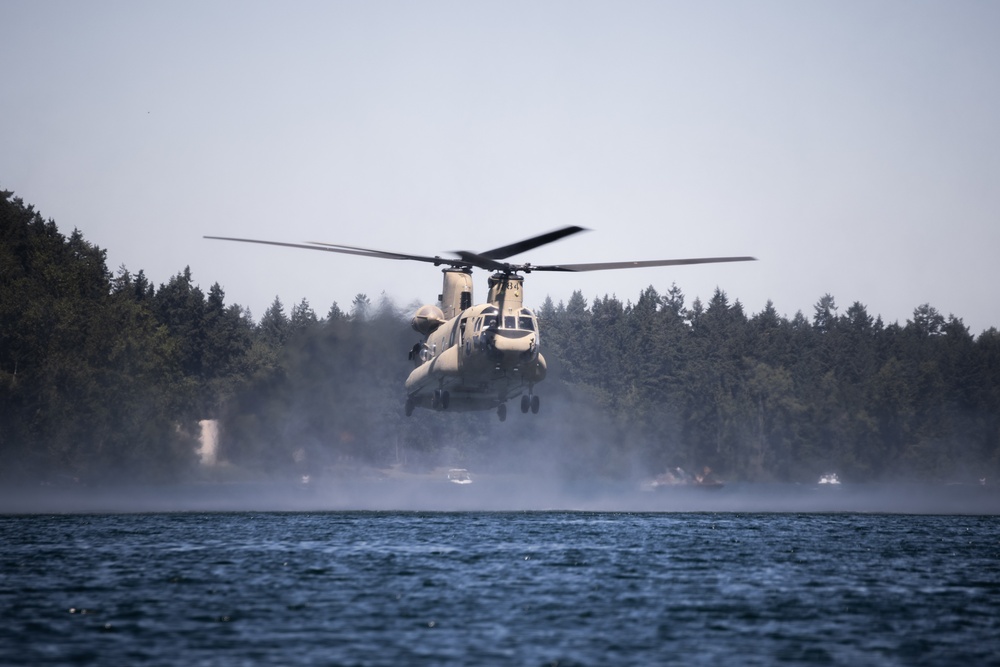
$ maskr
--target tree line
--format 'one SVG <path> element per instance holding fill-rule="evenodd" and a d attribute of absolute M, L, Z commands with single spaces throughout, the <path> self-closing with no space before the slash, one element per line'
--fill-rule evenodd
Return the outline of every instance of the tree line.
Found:
<path fill-rule="evenodd" d="M 760 313 L 747 315 L 739 302 L 732 303 L 719 288 L 706 305 L 697 299 L 687 308 L 681 291 L 674 285 L 663 296 L 650 286 L 632 305 L 605 296 L 588 306 L 579 292 L 563 307 L 546 302 L 541 312 L 548 325 L 546 342 L 555 350 L 566 381 L 590 386 L 650 469 L 669 467 L 676 460 L 693 466 L 703 463 L 740 478 L 762 480 L 813 480 L 826 469 L 855 480 L 895 478 L 973 480 L 994 476 L 1000 462 L 1000 333 L 993 327 L 975 339 L 958 317 L 945 317 L 929 304 L 919 305 L 905 325 L 886 324 L 857 301 L 842 313 L 829 293 L 816 302 L 810 320 L 799 311 L 791 320 L 778 314 L 770 301 Z"/>
<path fill-rule="evenodd" d="M 4 483 L 77 481 L 96 483 L 332 474 L 339 469 L 399 464 L 413 468 L 447 465 L 499 472 L 540 468 L 568 478 L 635 479 L 672 469 L 708 466 L 727 479 L 809 481 L 830 470 L 857 481 L 898 478 L 966 481 L 994 477 L 1000 469 L 1000 332 L 993 328 L 974 338 L 960 319 L 920 304 L 906 324 L 886 324 L 857 302 L 842 312 L 831 295 L 821 296 L 809 318 L 799 312 L 789 320 L 771 305 L 750 316 L 720 288 L 706 304 L 696 297 L 690 305 L 676 284 L 662 293 L 650 286 L 633 302 L 606 296 L 589 301 L 578 291 L 564 304 L 545 299 L 539 310 L 542 349 L 549 363 L 549 378 L 537 389 L 543 400 L 542 412 L 498 422 L 492 412 L 455 414 L 421 411 L 405 418 L 403 381 L 411 368 L 406 354 L 418 336 L 409 328 L 408 317 L 386 296 L 375 303 L 360 293 L 345 312 L 335 303 L 320 317 L 304 299 L 287 310 L 277 297 L 258 321 L 240 305 L 228 304 L 217 282 L 205 294 L 187 268 L 156 287 L 140 271 L 108 270 L 105 253 L 75 230 L 68 236 L 8 191 L 0 199 L 0 478 Z M 207 469 L 199 464 L 200 424 L 203 419 L 219 420 L 219 465 Z"/>

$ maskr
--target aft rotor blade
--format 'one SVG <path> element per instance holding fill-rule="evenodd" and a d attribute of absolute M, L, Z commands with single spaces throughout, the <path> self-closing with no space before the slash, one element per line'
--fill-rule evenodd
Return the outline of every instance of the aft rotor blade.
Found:
<path fill-rule="evenodd" d="M 656 260 L 596 263 L 548 265 L 540 266 L 527 265 L 523 267 L 524 271 L 534 271 L 577 272 L 639 268 L 714 263 L 756 261 L 755 257 L 744 256 L 742 257 L 723 257 Z"/>
<path fill-rule="evenodd" d="M 493 260 L 503 259 L 561 239 L 586 230 L 587 229 L 577 226 L 569 226 L 512 244 L 477 254 L 481 257 Z M 461 255 L 461 251 L 455 253 Z"/>
<path fill-rule="evenodd" d="M 444 264 L 458 267 L 469 266 L 468 263 L 456 260 L 442 258 L 402 254 L 364 248 L 314 242 L 304 244 L 229 237 L 205 236 L 206 239 L 243 242 L 324 251 L 368 257 L 401 260 L 421 261 L 437 265 Z"/>

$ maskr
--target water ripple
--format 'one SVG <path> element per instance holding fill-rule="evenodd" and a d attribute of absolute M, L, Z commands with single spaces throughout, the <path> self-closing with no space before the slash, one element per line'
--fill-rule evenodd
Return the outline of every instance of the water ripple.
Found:
<path fill-rule="evenodd" d="M 1000 519 L 992 517 L 845 514 L 625 513 L 555 512 L 414 513 L 346 512 L 342 513 L 218 513 L 0 517 L 0 663 L 5 664 L 398 664 L 633 664 L 683 661 L 687 664 L 889 664 L 1000 664 Z"/>

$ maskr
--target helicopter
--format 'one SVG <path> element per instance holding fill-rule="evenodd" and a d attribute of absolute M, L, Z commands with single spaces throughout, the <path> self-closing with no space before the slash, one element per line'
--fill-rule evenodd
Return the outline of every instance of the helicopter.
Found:
<path fill-rule="evenodd" d="M 417 407 L 440 411 L 495 410 L 501 423 L 507 419 L 507 401 L 520 397 L 520 412 L 538 414 L 541 400 L 533 389 L 546 378 L 547 365 L 541 350 L 541 334 L 537 314 L 524 306 L 524 275 L 534 272 L 576 272 L 729 262 L 755 261 L 754 257 L 723 257 L 542 265 L 508 263 L 505 259 L 587 230 L 578 226 L 567 226 L 521 241 L 482 252 L 456 251 L 453 258 L 400 253 L 322 242 L 294 243 L 228 237 L 204 236 L 208 239 L 300 248 L 384 259 L 416 261 L 442 266 L 443 286 L 436 305 L 423 305 L 413 315 L 410 326 L 424 338 L 410 349 L 409 358 L 415 366 L 405 382 L 405 413 L 409 418 Z M 473 268 L 489 270 L 487 303 L 474 305 L 472 275 Z"/>

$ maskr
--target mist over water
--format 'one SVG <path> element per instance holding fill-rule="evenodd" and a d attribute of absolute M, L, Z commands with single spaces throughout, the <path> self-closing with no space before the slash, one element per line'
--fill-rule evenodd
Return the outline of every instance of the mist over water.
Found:
<path fill-rule="evenodd" d="M 956 484 L 903 482 L 823 484 L 727 482 L 717 487 L 683 485 L 651 487 L 648 483 L 660 471 L 618 461 L 616 465 L 633 469 L 628 479 L 614 479 L 600 473 L 600 467 L 617 452 L 626 436 L 571 397 L 563 397 L 538 416 L 516 414 L 505 423 L 490 423 L 490 447 L 472 459 L 446 460 L 440 450 L 421 461 L 419 452 L 403 453 L 409 463 L 383 468 L 352 464 L 326 468 L 306 465 L 297 474 L 287 470 L 267 476 L 261 474 L 238 481 L 225 481 L 226 463 L 218 460 L 218 422 L 204 419 L 199 451 L 203 480 L 172 484 L 125 484 L 94 486 L 69 481 L 55 484 L 0 487 L 0 514 L 65 513 L 339 511 L 521 512 L 528 511 L 643 512 L 960 514 L 983 515 L 1000 514 L 1000 487 L 992 482 Z M 468 466 L 470 484 L 456 484 L 448 480 L 448 469 Z M 438 420 L 455 419 L 455 415 L 432 413 L 426 417 Z"/>
<path fill-rule="evenodd" d="M 225 461 L 219 460 L 219 427 L 215 420 L 201 421 L 200 480 L 174 484 L 117 484 L 96 486 L 65 480 L 55 484 L 0 487 L 0 514 L 45 513 L 345 511 L 516 512 L 530 511 L 779 513 L 1000 514 L 1000 487 L 993 482 L 954 484 L 902 482 L 824 484 L 812 483 L 756 483 L 724 481 L 720 487 L 685 485 L 650 487 L 647 482 L 662 472 L 618 457 L 628 436 L 591 408 L 586 397 L 561 396 L 538 415 L 514 414 L 506 423 L 496 423 L 494 415 L 478 415 L 488 421 L 488 447 L 467 451 L 463 458 L 448 459 L 443 438 L 432 452 L 401 451 L 405 461 L 383 469 L 354 463 L 335 466 L 316 465 L 306 457 L 298 468 L 234 478 Z M 468 467 L 469 485 L 449 482 L 448 469 Z M 601 471 L 611 461 L 611 467 L 631 470 L 628 478 L 620 479 Z M 424 416 L 439 426 L 457 415 L 433 413 Z"/>
<path fill-rule="evenodd" d="M 780 513 L 972 514 L 977 515 L 1000 515 L 1000 489 L 994 486 L 918 484 L 905 483 L 821 485 L 732 483 L 719 488 L 680 487 L 643 490 L 635 483 L 578 480 L 567 483 L 542 476 L 472 474 L 473 483 L 465 485 L 450 483 L 443 474 L 400 479 L 333 479 L 304 482 L 205 483 L 162 486 L 83 488 L 32 487 L 0 490 L 0 514 L 41 513 L 241 511 L 429 511 L 433 512 L 522 511 Z"/>
<path fill-rule="evenodd" d="M 628 512 L 957 514 L 1000 515 L 1000 486 L 989 480 L 961 484 L 897 482 L 835 484 L 728 482 L 715 487 L 678 484 L 652 488 L 648 482 L 661 472 L 619 457 L 628 436 L 591 407 L 588 397 L 565 394 L 550 402 L 539 416 L 515 414 L 505 423 L 496 423 L 494 415 L 478 415 L 488 421 L 488 447 L 468 450 L 462 458 L 449 459 L 444 439 L 429 453 L 402 449 L 403 462 L 382 469 L 354 462 L 336 466 L 317 465 L 305 457 L 301 468 L 262 473 L 235 475 L 220 455 L 218 421 L 202 420 L 199 455 L 201 480 L 171 484 L 114 484 L 93 486 L 67 479 L 53 484 L 0 487 L 0 514 L 74 513 L 340 511 L 516 512 L 537 511 Z M 467 466 L 471 484 L 453 484 L 448 478 L 449 469 Z M 620 479 L 601 471 L 611 461 L 611 467 L 631 470 L 628 478 Z M 439 427 L 457 415 L 432 413 L 423 416 Z"/>

